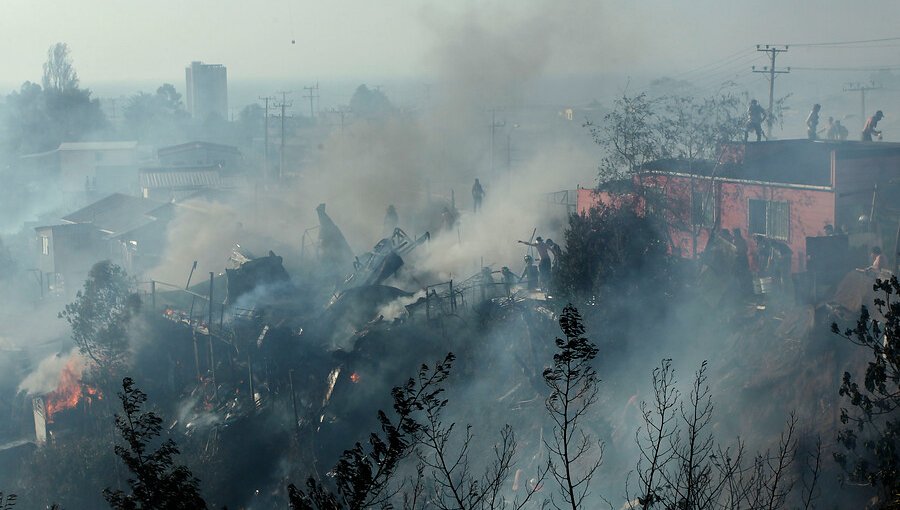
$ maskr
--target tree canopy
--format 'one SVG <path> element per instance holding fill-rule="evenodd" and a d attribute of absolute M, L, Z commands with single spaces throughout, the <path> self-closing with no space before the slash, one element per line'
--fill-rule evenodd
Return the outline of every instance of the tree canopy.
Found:
<path fill-rule="evenodd" d="M 108 123 L 97 99 L 92 99 L 90 90 L 79 88 L 79 82 L 69 52 L 68 46 L 63 43 L 57 43 L 48 50 L 48 59 L 44 66 L 42 85 L 27 80 L 19 89 L 8 95 L 2 121 L 6 135 L 5 146 L 13 154 L 27 154 L 55 149 L 61 142 L 76 142 L 107 127 Z"/>
<path fill-rule="evenodd" d="M 134 291 L 133 282 L 122 268 L 107 260 L 99 262 L 92 267 L 84 284 L 84 288 L 77 293 L 75 301 L 67 305 L 60 314 L 71 326 L 73 340 L 81 352 L 96 364 L 100 383 L 107 383 L 125 368 L 128 343 L 127 331 L 129 323 L 140 307 L 140 296 Z"/>

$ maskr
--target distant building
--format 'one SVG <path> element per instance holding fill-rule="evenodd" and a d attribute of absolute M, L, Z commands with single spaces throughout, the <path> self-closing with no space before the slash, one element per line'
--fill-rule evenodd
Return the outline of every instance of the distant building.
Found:
<path fill-rule="evenodd" d="M 109 193 L 119 192 L 137 193 L 137 171 L 140 163 L 152 157 L 142 153 L 136 141 L 112 141 L 110 142 L 87 142 L 63 143 L 56 149 L 50 151 L 22 156 L 19 161 L 19 165 L 26 180 L 52 186 L 54 192 L 65 196 L 82 195 L 86 192 Z"/>
<path fill-rule="evenodd" d="M 35 265 L 40 271 L 43 285 L 49 290 L 66 288 L 66 292 L 71 292 L 80 287 L 92 265 L 101 260 L 108 259 L 123 267 L 132 275 L 159 264 L 166 239 L 166 228 L 174 213 L 174 205 L 127 195 L 115 193 L 89 205 L 64 217 L 61 224 L 35 227 L 38 259 Z"/>
<path fill-rule="evenodd" d="M 211 115 L 215 115 L 227 121 L 228 115 L 227 84 L 227 75 L 226 66 L 219 64 L 206 64 L 195 60 L 185 69 L 186 75 L 186 101 L 187 111 L 196 119 L 205 120 Z"/>
<path fill-rule="evenodd" d="M 162 202 L 179 201 L 202 191 L 211 190 L 219 190 L 225 188 L 228 180 L 222 176 L 222 168 L 217 165 L 208 165 L 206 166 L 183 166 L 142 168 L 139 175 L 142 197 Z"/>
<path fill-rule="evenodd" d="M 157 152 L 159 164 L 164 167 L 187 166 L 218 166 L 226 172 L 235 172 L 241 166 L 243 157 L 240 151 L 234 146 L 197 141 L 177 145 L 159 148 Z"/>

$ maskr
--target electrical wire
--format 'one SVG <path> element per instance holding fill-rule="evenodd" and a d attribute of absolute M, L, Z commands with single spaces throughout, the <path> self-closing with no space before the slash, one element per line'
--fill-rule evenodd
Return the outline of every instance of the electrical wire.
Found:
<path fill-rule="evenodd" d="M 900 41 L 900 37 L 891 37 L 889 38 L 884 38 L 864 40 L 833 42 L 805 43 L 796 43 L 786 44 L 783 46 L 792 47 L 813 47 L 836 46 L 855 45 L 859 44 L 874 43 L 894 41 Z"/>
<path fill-rule="evenodd" d="M 900 65 L 892 64 L 893 65 L 854 67 L 798 67 L 794 66 L 790 67 L 791 70 L 804 71 L 852 71 L 856 72 L 861 71 L 870 71 L 893 70 L 900 70 Z"/>

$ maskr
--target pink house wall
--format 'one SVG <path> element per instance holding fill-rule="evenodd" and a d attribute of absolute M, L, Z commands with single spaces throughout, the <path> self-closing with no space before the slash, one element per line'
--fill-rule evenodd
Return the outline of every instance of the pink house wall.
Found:
<path fill-rule="evenodd" d="M 790 223 L 788 244 L 793 252 L 792 271 L 799 272 L 806 270 L 806 237 L 822 235 L 825 224 L 834 224 L 835 194 L 828 189 L 816 189 L 718 180 L 713 183 L 720 229 L 740 229 L 743 237 L 747 240 L 751 254 L 756 250 L 755 244 L 749 232 L 749 200 L 753 199 L 790 202 Z M 667 205 L 666 214 L 672 253 L 687 258 L 701 254 L 708 241 L 708 226 L 698 232 L 695 241 L 691 224 L 691 179 L 677 176 L 654 175 L 644 177 L 641 184 L 650 189 L 654 189 L 664 196 Z M 617 197 L 605 192 L 582 189 L 578 191 L 577 210 L 582 214 L 600 202 L 619 206 L 626 201 L 623 197 Z M 707 194 L 711 181 L 706 179 L 694 179 L 693 191 Z"/>

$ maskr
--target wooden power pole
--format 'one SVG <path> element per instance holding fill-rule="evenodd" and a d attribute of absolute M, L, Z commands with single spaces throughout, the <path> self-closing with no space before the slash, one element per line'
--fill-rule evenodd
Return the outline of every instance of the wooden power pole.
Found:
<path fill-rule="evenodd" d="M 767 127 L 768 129 L 767 136 L 772 137 L 774 98 L 774 85 L 776 74 L 785 74 L 790 72 L 790 67 L 778 71 L 775 64 L 777 55 L 788 51 L 788 46 L 760 45 L 756 46 L 757 51 L 767 53 L 771 64 L 760 69 L 756 69 L 754 65 L 752 71 L 755 73 L 764 73 L 768 74 L 769 84 L 769 105 L 767 115 Z"/>
<path fill-rule="evenodd" d="M 867 91 L 879 89 L 882 87 L 876 86 L 874 82 L 867 83 L 869 84 L 855 83 L 849 83 L 845 85 L 843 90 L 846 92 L 860 92 L 861 100 L 861 121 L 864 126 L 867 121 L 866 108 L 866 95 Z"/>
<path fill-rule="evenodd" d="M 287 101 L 287 95 L 292 93 L 289 91 L 281 91 L 280 93 L 282 97 L 280 103 L 276 104 L 276 108 L 280 108 L 281 112 L 279 116 L 281 121 L 280 152 L 280 160 L 278 176 L 280 181 L 284 178 L 285 158 L 285 119 L 290 116 L 285 114 L 285 110 L 292 106 L 292 102 Z"/>

